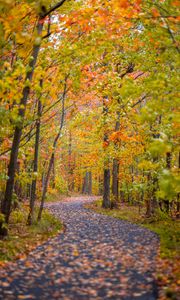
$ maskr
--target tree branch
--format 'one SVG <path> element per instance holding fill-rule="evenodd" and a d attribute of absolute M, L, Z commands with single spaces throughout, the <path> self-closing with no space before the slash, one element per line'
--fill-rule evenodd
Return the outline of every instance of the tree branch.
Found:
<path fill-rule="evenodd" d="M 52 12 L 54 11 L 63 5 L 63 3 L 67 0 L 62 0 L 58 2 L 58 3 L 48 10 L 41 13 L 40 15 L 40 19 L 43 19 L 47 16 Z"/>
<path fill-rule="evenodd" d="M 138 101 L 131 106 L 131 108 L 133 108 L 140 103 L 145 99 L 146 99 L 147 95 L 146 93 L 145 95 L 141 97 Z"/>

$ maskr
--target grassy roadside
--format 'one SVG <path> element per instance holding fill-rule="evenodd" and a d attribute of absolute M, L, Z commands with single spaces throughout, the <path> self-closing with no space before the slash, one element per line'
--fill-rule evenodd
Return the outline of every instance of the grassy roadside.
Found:
<path fill-rule="evenodd" d="M 159 235 L 160 239 L 160 249 L 159 254 L 157 260 L 157 274 L 156 274 L 159 287 L 159 300 L 165 300 L 170 299 L 175 300 L 179 299 L 178 291 L 178 287 L 180 283 L 179 276 L 180 265 L 178 261 L 179 238 L 180 228 L 180 222 L 171 219 L 161 214 L 155 219 L 147 219 L 143 217 L 145 212 L 142 208 L 139 214 L 139 208 L 135 206 L 121 205 L 121 209 L 103 209 L 101 206 L 101 199 L 92 203 L 85 205 L 86 208 L 91 209 L 99 213 L 108 215 L 117 218 L 129 221 L 138 224 L 147 228 L 155 232 Z"/>
<path fill-rule="evenodd" d="M 13 211 L 10 218 L 9 231 L 9 235 L 4 240 L 0 240 L 0 266 L 9 261 L 13 261 L 16 259 L 21 258 L 25 256 L 32 250 L 40 244 L 47 240 L 50 237 L 54 236 L 63 229 L 62 223 L 46 210 L 43 211 L 42 218 L 41 222 L 33 224 L 32 226 L 27 226 L 26 224 L 28 213 L 28 209 L 26 205 L 22 205 L 22 207 Z"/>
<path fill-rule="evenodd" d="M 54 189 L 50 189 L 52 190 L 48 191 L 45 201 L 45 203 L 54 202 L 59 202 L 68 197 L 70 197 L 70 195 L 58 193 L 57 190 Z"/>

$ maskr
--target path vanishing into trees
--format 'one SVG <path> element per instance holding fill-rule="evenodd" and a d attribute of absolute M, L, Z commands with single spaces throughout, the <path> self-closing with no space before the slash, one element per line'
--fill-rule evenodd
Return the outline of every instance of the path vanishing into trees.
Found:
<path fill-rule="evenodd" d="M 88 201 L 92 201 L 94 197 L 74 197 L 66 199 L 64 202 L 59 202 L 48 204 L 48 208 L 53 214 L 64 222 L 66 230 L 54 238 L 39 246 L 26 258 L 10 264 L 0 270 L 0 299 L 8 300 L 13 299 L 60 299 L 64 300 L 113 299 L 134 300 L 132 299 L 147 300 L 153 300 L 157 298 L 157 290 L 154 278 L 154 274 L 156 263 L 155 259 L 159 241 L 157 235 L 146 229 L 122 220 L 115 219 L 111 217 L 98 214 L 83 208 L 83 204 Z"/>

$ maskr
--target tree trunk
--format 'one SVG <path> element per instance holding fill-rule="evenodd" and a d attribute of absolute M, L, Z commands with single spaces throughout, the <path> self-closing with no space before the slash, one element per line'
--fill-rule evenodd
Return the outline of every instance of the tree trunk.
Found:
<path fill-rule="evenodd" d="M 103 184 L 101 176 L 100 175 L 98 179 L 99 185 L 99 189 L 98 194 L 101 195 L 103 194 Z"/>
<path fill-rule="evenodd" d="M 89 173 L 90 172 L 86 171 L 83 182 L 83 189 L 82 190 L 83 194 L 89 194 Z"/>
<path fill-rule="evenodd" d="M 149 187 L 148 191 L 147 192 L 146 198 L 147 196 L 147 198 L 145 202 L 146 208 L 146 217 L 151 217 L 152 213 L 152 205 L 151 207 L 152 201 L 151 202 L 152 197 L 151 190 L 150 191 L 151 183 L 151 174 L 150 171 L 147 177 L 147 179 L 148 183 L 147 183 Z"/>
<path fill-rule="evenodd" d="M 72 134 L 70 129 L 69 133 L 69 137 L 68 152 L 68 189 L 71 193 L 73 189 L 73 173 L 72 158 Z"/>
<path fill-rule="evenodd" d="M 14 202 L 14 207 L 12 208 L 16 209 L 18 207 L 18 203 L 20 200 L 21 202 L 22 198 L 22 188 L 21 184 L 19 180 L 16 180 L 14 186 L 14 191 L 18 199 L 18 202 L 16 202 L 15 204 Z M 17 162 L 16 169 L 17 174 L 19 174 L 20 170 L 20 164 L 21 163 Z"/>
<path fill-rule="evenodd" d="M 179 220 L 180 216 L 180 193 L 178 193 L 177 196 L 176 213 L 176 216 Z M 180 153 L 179 151 L 178 160 L 178 168 L 180 172 Z"/>
<path fill-rule="evenodd" d="M 118 207 L 119 197 L 119 162 L 117 158 L 114 158 L 113 161 L 112 179 L 112 193 L 113 197 L 111 205 L 112 209 L 113 207 L 117 208 Z M 115 132 L 119 131 L 120 127 L 120 112 L 118 108 L 117 115 L 117 119 L 115 127 Z M 115 149 L 118 150 L 118 148 L 116 144 L 114 145 Z M 118 100 L 118 104 L 120 104 L 119 98 Z"/>
<path fill-rule="evenodd" d="M 177 198 L 176 212 L 176 218 L 178 218 L 179 220 L 180 216 L 180 193 L 178 193 Z"/>
<path fill-rule="evenodd" d="M 115 157 L 113 160 L 112 180 L 112 190 L 113 200 L 111 205 L 113 209 L 114 207 L 116 208 L 118 207 L 119 195 L 119 182 L 118 178 L 119 172 L 119 162 Z"/>
<path fill-rule="evenodd" d="M 110 169 L 108 168 L 109 169 L 104 169 L 104 183 L 103 198 L 102 207 L 105 208 L 109 208 L 111 207 L 110 196 Z"/>
<path fill-rule="evenodd" d="M 171 168 L 172 153 L 171 152 L 167 152 L 166 155 L 166 167 L 169 171 Z M 165 209 L 166 213 L 169 213 L 170 209 L 170 204 L 168 199 L 165 199 L 164 202 Z"/>
<path fill-rule="evenodd" d="M 89 172 L 89 176 L 88 189 L 88 195 L 91 195 L 92 193 L 92 174 L 90 170 Z"/>
<path fill-rule="evenodd" d="M 120 200 L 123 204 L 125 202 L 125 198 L 124 191 L 120 190 Z"/>
<path fill-rule="evenodd" d="M 23 124 L 27 102 L 30 91 L 29 83 L 32 81 L 34 70 L 40 48 L 40 44 L 36 45 L 34 45 L 32 53 L 32 59 L 30 60 L 29 67 L 30 71 L 28 71 L 26 77 L 25 82 L 25 86 L 23 90 L 23 95 L 21 99 L 19 107 L 18 116 L 21 120 L 19 124 L 15 128 L 12 146 L 10 155 L 10 159 L 8 169 L 8 179 L 6 185 L 5 195 L 4 200 L 2 206 L 2 213 L 5 217 L 5 223 L 8 224 L 11 210 L 12 199 L 16 167 L 17 161 L 20 142 L 21 136 L 22 134 Z M 0 235 L 4 236 L 8 234 L 7 226 L 3 226 L 3 222 L 0 222 Z M 39 20 L 37 26 L 37 32 L 40 38 L 42 34 L 43 24 L 42 20 Z"/>
<path fill-rule="evenodd" d="M 56 136 L 53 143 L 53 151 L 50 158 L 49 162 L 48 169 L 44 184 L 42 193 L 41 202 L 40 206 L 37 220 L 39 221 L 41 220 L 42 212 L 44 207 L 44 203 L 47 191 L 49 181 L 51 172 L 53 165 L 55 156 L 56 146 L 57 148 L 57 143 L 59 139 L 64 122 L 65 106 L 65 99 L 67 88 L 67 80 L 69 76 L 68 74 L 65 78 L 64 91 L 63 90 L 62 103 L 62 112 L 60 124 L 59 129 L 59 131 Z"/>
<path fill-rule="evenodd" d="M 152 196 L 152 213 L 155 213 L 156 207 L 157 209 L 158 204 L 156 196 L 156 194 L 158 187 L 158 180 L 157 175 L 154 175 L 153 178 L 152 183 L 153 187 Z"/>
<path fill-rule="evenodd" d="M 37 112 L 38 118 L 36 122 L 36 127 L 35 146 L 34 156 L 33 167 L 33 172 L 36 173 L 38 172 L 38 165 L 39 147 L 40 133 L 40 129 L 41 123 L 40 125 L 41 120 L 41 116 L 42 108 L 41 101 L 39 98 L 38 103 L 38 114 Z M 36 197 L 36 188 L 37 178 L 33 179 L 31 187 L 30 208 L 27 223 L 28 225 L 32 225 L 34 214 L 34 208 Z M 42 79 L 40 82 L 40 86 L 42 87 Z"/>
<path fill-rule="evenodd" d="M 156 174 L 154 172 L 152 179 L 152 188 L 153 186 L 152 192 L 151 209 L 151 213 L 154 214 L 156 209 L 158 205 L 158 203 L 157 199 L 156 194 L 158 187 L 158 179 Z M 156 130 L 152 135 L 154 139 L 159 139 L 160 135 L 158 131 L 157 133 Z M 160 114 L 157 119 L 157 124 L 160 125 L 162 121 L 162 117 Z M 158 162 L 158 156 L 156 157 L 154 157 L 153 160 L 154 164 L 156 162 Z"/>
<path fill-rule="evenodd" d="M 109 158 L 109 154 L 107 150 L 108 145 L 109 143 L 108 139 L 107 128 L 106 127 L 107 123 L 108 107 L 106 103 L 106 97 L 104 97 L 103 102 L 103 108 L 104 126 L 104 150 L 105 154 L 104 165 L 104 169 L 103 188 L 103 196 L 102 207 L 105 208 L 109 208 L 111 207 L 110 196 L 110 177 Z"/>
<path fill-rule="evenodd" d="M 56 186 L 55 177 L 56 177 L 55 170 L 55 158 L 54 158 L 52 170 L 52 187 L 54 190 Z"/>
<path fill-rule="evenodd" d="M 53 164 L 54 156 L 54 151 L 51 155 L 51 157 L 49 163 L 47 174 L 45 179 L 42 195 L 41 202 L 40 206 L 37 220 L 40 221 L 42 216 L 42 213 L 44 206 L 45 199 L 47 191 L 49 180 Z"/>
<path fill-rule="evenodd" d="M 147 218 L 151 216 L 151 201 L 149 197 L 148 200 L 147 198 L 145 202 L 146 210 L 146 216 Z"/>
<path fill-rule="evenodd" d="M 85 194 L 85 190 L 86 182 L 86 176 L 83 177 L 82 190 L 82 194 Z"/>

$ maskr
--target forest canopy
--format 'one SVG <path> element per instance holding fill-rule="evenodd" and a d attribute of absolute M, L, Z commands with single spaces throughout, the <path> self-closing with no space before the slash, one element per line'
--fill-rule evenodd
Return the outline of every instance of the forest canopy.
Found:
<path fill-rule="evenodd" d="M 147 1 L 139 0 L 95 0 L 75 1 L 69 0 L 53 1 L 49 0 L 33 1 L 0 0 L 0 97 L 1 101 L 0 112 L 0 190 L 1 203 L 0 230 L 1 235 L 7 235 L 10 214 L 22 202 L 29 202 L 28 225 L 34 222 L 34 209 L 36 201 L 41 202 L 37 220 L 40 220 L 47 192 L 52 194 L 55 189 L 63 194 L 76 193 L 103 195 L 102 205 L 106 208 L 119 207 L 121 202 L 134 203 L 145 207 L 147 217 L 155 214 L 158 209 L 166 214 L 179 216 L 179 205 L 180 185 L 179 170 L 180 166 L 178 102 L 179 84 L 177 73 L 179 66 L 179 39 L 178 32 L 179 20 L 178 9 L 180 2 L 176 0 Z"/>

